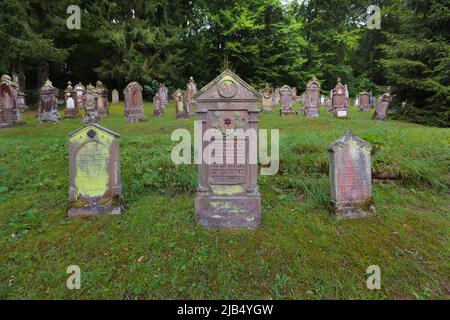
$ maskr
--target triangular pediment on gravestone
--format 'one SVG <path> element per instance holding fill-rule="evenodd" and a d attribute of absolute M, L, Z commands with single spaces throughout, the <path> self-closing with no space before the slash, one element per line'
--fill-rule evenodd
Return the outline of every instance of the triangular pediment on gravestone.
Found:
<path fill-rule="evenodd" d="M 193 98 L 193 102 L 195 103 L 219 101 L 258 101 L 262 98 L 259 92 L 253 88 L 247 83 L 235 74 L 229 70 L 226 70 L 196 93 Z"/>
<path fill-rule="evenodd" d="M 329 144 L 327 148 L 329 152 L 337 152 L 341 150 L 342 150 L 342 148 L 352 140 L 361 148 L 365 148 L 370 152 L 372 149 L 372 145 L 368 142 L 354 135 L 351 130 L 348 130 L 337 140 Z"/>
<path fill-rule="evenodd" d="M 94 137 L 97 133 L 99 131 L 108 135 L 114 138 L 120 137 L 121 136 L 117 133 L 104 127 L 100 126 L 100 125 L 95 123 L 91 123 L 79 128 L 76 130 L 68 134 L 68 136 L 70 140 L 74 137 L 85 134 L 90 136 L 90 138 L 94 138 Z"/>

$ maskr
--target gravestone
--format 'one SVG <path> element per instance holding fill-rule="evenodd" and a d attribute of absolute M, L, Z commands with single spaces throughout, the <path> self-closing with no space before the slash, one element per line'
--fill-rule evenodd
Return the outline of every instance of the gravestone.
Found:
<path fill-rule="evenodd" d="M 359 109 L 364 112 L 369 112 L 370 110 L 370 96 L 368 92 L 364 92 L 360 94 L 359 97 L 358 101 Z"/>
<path fill-rule="evenodd" d="M 240 227 L 255 228 L 260 225 L 261 217 L 261 200 L 257 182 L 257 176 L 258 164 L 250 162 L 250 138 L 243 135 L 239 136 L 231 134 L 228 130 L 239 129 L 248 132 L 254 132 L 254 142 L 256 148 L 259 117 L 258 103 L 261 98 L 259 93 L 236 75 L 230 71 L 226 70 L 197 93 L 194 97 L 197 112 L 202 122 L 202 135 L 209 129 L 215 129 L 221 137 L 227 136 L 224 140 L 208 139 L 202 142 L 202 150 L 213 147 L 217 160 L 210 163 L 205 163 L 205 156 L 199 167 L 199 185 L 196 193 L 195 202 L 196 220 L 198 224 L 208 227 Z M 225 143 L 227 139 L 230 143 Z"/>
<path fill-rule="evenodd" d="M 195 110 L 194 110 L 191 102 L 194 96 L 197 92 L 197 87 L 195 82 L 192 76 L 191 76 L 187 86 L 186 96 L 187 108 L 192 115 L 196 114 L 195 113 Z"/>
<path fill-rule="evenodd" d="M 69 161 L 70 183 L 68 213 L 68 217 L 85 216 L 92 216 L 100 214 L 104 214 L 117 215 L 122 213 L 122 187 L 120 171 L 120 164 L 118 134 L 97 124 L 93 123 L 85 126 L 69 134 Z"/>
<path fill-rule="evenodd" d="M 100 117 L 98 111 L 98 101 L 97 103 L 98 95 L 96 89 L 93 85 L 89 84 L 86 88 L 86 89 L 83 95 L 84 114 L 83 118 L 83 122 L 86 124 L 98 123 L 100 121 Z"/>
<path fill-rule="evenodd" d="M 20 111 L 18 107 L 17 98 L 17 93 L 16 88 L 9 75 L 1 75 L 0 84 L 0 128 L 5 128 L 14 126 L 24 124 L 21 117 Z"/>
<path fill-rule="evenodd" d="M 296 102 L 297 98 L 297 88 L 295 87 L 293 87 L 291 88 L 292 92 L 292 101 L 293 103 Z"/>
<path fill-rule="evenodd" d="M 51 81 L 48 78 L 42 87 L 41 86 L 40 93 L 40 99 L 38 115 L 37 117 L 39 122 L 60 122 L 61 118 L 57 108 L 58 106 L 58 89 L 53 86 Z"/>
<path fill-rule="evenodd" d="M 142 87 L 139 83 L 135 82 L 130 82 L 124 90 L 125 106 L 124 114 L 128 122 L 132 123 L 144 121 L 148 121 L 147 120 L 144 113 L 142 93 Z"/>
<path fill-rule="evenodd" d="M 392 100 L 392 97 L 390 93 L 390 87 L 388 87 L 388 89 L 386 93 L 385 93 L 379 98 L 375 112 L 373 117 L 377 120 L 386 120 L 388 116 L 387 113 L 389 105 Z"/>
<path fill-rule="evenodd" d="M 274 105 L 280 103 L 280 89 L 278 88 L 275 89 L 274 98 Z"/>
<path fill-rule="evenodd" d="M 109 108 L 108 95 L 108 91 L 101 81 L 97 81 L 96 85 L 97 99 L 97 110 L 100 117 L 100 118 L 104 118 L 109 116 Z"/>
<path fill-rule="evenodd" d="M 320 103 L 320 84 L 314 76 L 313 78 L 307 85 L 305 97 L 305 113 L 306 117 L 318 117 L 319 115 Z"/>
<path fill-rule="evenodd" d="M 325 102 L 326 112 L 331 112 L 333 111 L 332 106 L 331 99 L 327 98 L 325 98 Z"/>
<path fill-rule="evenodd" d="M 339 118 L 348 118 L 348 111 L 349 101 L 347 97 L 346 96 L 347 92 L 347 88 L 341 83 L 341 79 L 339 78 L 338 77 L 337 83 L 335 87 L 332 91 L 332 95 L 331 99 L 332 103 L 332 109 L 335 116 Z"/>
<path fill-rule="evenodd" d="M 330 170 L 331 198 L 337 217 L 341 219 L 362 217 L 375 214 L 375 207 L 372 196 L 371 157 L 372 146 L 367 142 L 353 135 L 351 131 L 347 131 L 339 139 L 328 146 L 330 161 Z"/>
<path fill-rule="evenodd" d="M 163 111 L 162 107 L 161 98 L 160 98 L 158 93 L 154 96 L 153 101 L 153 105 L 154 109 L 153 112 L 153 116 L 159 116 L 163 115 Z"/>
<path fill-rule="evenodd" d="M 76 105 L 79 110 L 84 109 L 84 94 L 86 89 L 84 85 L 80 82 L 74 87 L 74 88 L 76 100 Z"/>
<path fill-rule="evenodd" d="M 176 115 L 176 119 L 188 119 L 189 117 L 189 111 L 185 102 L 186 102 L 185 93 L 179 89 L 177 90 L 176 90 L 173 96 L 175 104 Z"/>
<path fill-rule="evenodd" d="M 265 88 L 262 91 L 262 111 L 265 112 L 272 112 L 273 110 L 274 105 L 273 88 L 271 87 L 267 84 Z"/>
<path fill-rule="evenodd" d="M 359 97 L 355 99 L 354 105 L 355 107 L 359 107 Z"/>
<path fill-rule="evenodd" d="M 79 114 L 79 113 L 76 101 L 75 92 L 72 86 L 70 80 L 67 87 L 64 92 L 65 110 L 65 118 L 77 118 Z"/>
<path fill-rule="evenodd" d="M 112 92 L 112 104 L 116 104 L 119 103 L 119 93 L 117 89 L 114 89 Z"/>
<path fill-rule="evenodd" d="M 292 92 L 291 87 L 287 86 L 289 85 L 284 85 L 280 90 L 280 100 L 281 108 L 280 113 L 282 116 L 295 114 L 295 113 L 292 109 Z"/>
<path fill-rule="evenodd" d="M 166 86 L 162 83 L 160 83 L 158 89 L 158 93 L 161 100 L 161 105 L 163 109 L 167 108 L 168 104 L 168 90 Z"/>

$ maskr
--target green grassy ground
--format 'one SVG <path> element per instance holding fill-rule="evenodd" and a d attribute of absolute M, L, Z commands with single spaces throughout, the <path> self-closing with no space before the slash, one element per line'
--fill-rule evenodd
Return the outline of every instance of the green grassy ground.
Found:
<path fill-rule="evenodd" d="M 112 116 L 100 123 L 121 134 L 121 161 L 127 213 L 123 216 L 68 220 L 66 208 L 69 188 L 67 134 L 81 126 L 81 120 L 65 120 L 61 123 L 38 125 L 32 112 L 25 115 L 26 126 L 0 130 L 0 298 L 49 298 L 152 299 L 169 298 L 316 299 L 359 299 L 450 298 L 449 246 L 450 214 L 449 195 L 450 131 L 395 121 L 378 122 L 352 108 L 350 120 L 338 120 L 323 111 L 320 118 L 312 119 L 296 116 L 281 118 L 277 112 L 261 115 L 261 128 L 280 128 L 280 170 L 277 176 L 260 177 L 262 204 L 262 227 L 257 230 L 207 230 L 194 223 L 194 195 L 198 173 L 194 165 L 177 167 L 170 162 L 171 132 L 180 126 L 193 131 L 193 120 L 176 121 L 172 105 L 163 118 L 151 118 L 151 104 L 146 105 L 148 123 L 128 124 L 122 116 L 123 104 L 112 106 Z M 337 221 L 330 213 L 327 145 L 349 128 L 356 134 L 374 144 L 373 170 L 379 172 L 387 169 L 399 174 L 400 180 L 393 182 L 375 182 L 373 187 L 378 216 L 359 220 Z M 381 267 L 382 290 L 371 291 L 366 288 L 366 268 L 373 263 Z M 81 266 L 82 290 L 68 290 L 66 268 L 70 265 Z"/>

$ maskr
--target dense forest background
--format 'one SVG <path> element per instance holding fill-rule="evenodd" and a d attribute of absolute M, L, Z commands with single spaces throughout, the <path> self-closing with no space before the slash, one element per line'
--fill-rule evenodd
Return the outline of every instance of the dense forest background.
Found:
<path fill-rule="evenodd" d="M 48 76 L 58 88 L 65 89 L 67 81 L 93 83 L 99 78 L 110 88 L 122 89 L 131 80 L 142 82 L 149 95 L 158 82 L 165 82 L 171 89 L 184 88 L 190 76 L 194 76 L 199 88 L 215 77 L 226 65 L 255 87 L 260 88 L 269 83 L 276 87 L 285 84 L 297 87 L 300 93 L 304 90 L 309 79 L 314 75 L 321 81 L 324 95 L 334 86 L 338 76 L 347 84 L 352 98 L 362 91 L 371 91 L 378 95 L 391 85 L 394 98 L 393 107 L 397 110 L 396 117 L 435 126 L 450 126 L 450 47 L 449 42 L 450 4 L 448 0 L 316 0 L 295 1 L 265 0 L 88 0 L 27 0 L 0 1 L 0 73 L 19 74 L 30 100 Z M 81 29 L 69 30 L 66 25 L 68 5 L 77 4 L 81 9 Z M 366 27 L 368 5 L 381 6 L 381 29 L 370 29 Z"/>

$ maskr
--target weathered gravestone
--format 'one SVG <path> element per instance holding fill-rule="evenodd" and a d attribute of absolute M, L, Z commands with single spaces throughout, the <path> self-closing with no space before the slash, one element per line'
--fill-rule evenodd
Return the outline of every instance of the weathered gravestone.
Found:
<path fill-rule="evenodd" d="M 390 102 L 392 101 L 392 97 L 390 93 L 390 88 L 388 88 L 387 92 L 382 95 L 379 99 L 376 107 L 375 112 L 373 117 L 377 120 L 386 120 L 388 116 L 387 113 Z"/>
<path fill-rule="evenodd" d="M 113 89 L 115 90 L 112 90 L 112 104 L 116 104 L 119 103 L 119 93 L 117 89 Z"/>
<path fill-rule="evenodd" d="M 313 78 L 307 85 L 305 96 L 305 113 L 306 117 L 318 117 L 319 115 L 320 103 L 320 85 L 316 78 L 314 76 Z"/>
<path fill-rule="evenodd" d="M 108 91 L 101 81 L 97 81 L 96 86 L 96 91 L 98 96 L 97 99 L 97 110 L 100 117 L 101 118 L 103 118 L 109 116 L 109 108 L 108 95 Z"/>
<path fill-rule="evenodd" d="M 162 83 L 160 83 L 158 89 L 158 93 L 161 100 L 161 105 L 163 109 L 167 108 L 168 104 L 168 90 L 166 86 Z"/>
<path fill-rule="evenodd" d="M 295 114 L 295 113 L 292 108 L 292 92 L 291 88 L 287 85 L 284 85 L 280 90 L 280 100 L 281 108 L 280 113 L 282 116 Z"/>
<path fill-rule="evenodd" d="M 189 117 L 189 111 L 187 107 L 185 93 L 179 89 L 178 88 L 173 95 L 174 100 L 175 104 L 176 115 L 176 119 L 188 119 Z"/>
<path fill-rule="evenodd" d="M 79 110 L 84 109 L 84 94 L 86 89 L 84 85 L 80 82 L 74 87 L 74 88 L 76 100 L 76 105 Z"/>
<path fill-rule="evenodd" d="M 273 110 L 274 105 L 273 88 L 268 85 L 266 85 L 266 86 L 262 91 L 262 111 L 265 112 L 272 112 Z"/>
<path fill-rule="evenodd" d="M 375 213 L 375 207 L 372 196 L 371 157 L 372 146 L 367 142 L 353 135 L 351 131 L 347 131 L 343 136 L 328 146 L 330 162 L 331 199 L 334 206 L 335 212 L 338 218 L 353 218 L 371 215 Z"/>
<path fill-rule="evenodd" d="M 335 87 L 332 91 L 332 95 L 331 99 L 332 103 L 332 107 L 334 115 L 339 118 L 347 118 L 348 116 L 348 111 L 349 101 L 347 97 L 346 96 L 347 92 L 347 88 L 341 83 L 341 79 L 339 78 L 338 77 L 337 83 Z"/>
<path fill-rule="evenodd" d="M 261 98 L 259 93 L 236 75 L 230 71 L 226 70 L 197 93 L 194 98 L 198 114 L 202 123 L 202 135 L 213 130 L 213 138 L 209 137 L 202 142 L 203 160 L 199 167 L 199 183 L 195 200 L 196 220 L 198 224 L 208 227 L 242 227 L 255 228 L 260 225 L 261 217 L 261 201 L 257 181 L 257 175 L 256 148 L 258 132 L 259 114 L 258 103 Z"/>
<path fill-rule="evenodd" d="M 130 82 L 124 90 L 125 106 L 124 114 L 128 122 L 133 123 L 143 121 L 147 121 L 144 113 L 142 93 L 142 87 L 139 83 L 135 82 Z"/>
<path fill-rule="evenodd" d="M 295 103 L 297 99 L 297 88 L 295 87 L 293 87 L 291 88 L 292 92 L 292 102 Z"/>
<path fill-rule="evenodd" d="M 2 75 L 0 81 L 0 128 L 4 128 L 22 124 L 24 124 L 21 117 L 20 111 L 18 107 L 17 98 L 17 92 L 13 82 L 12 81 L 10 76 L 6 75 Z"/>
<path fill-rule="evenodd" d="M 118 134 L 103 127 L 97 124 L 89 124 L 69 134 L 69 161 L 70 183 L 68 213 L 68 217 L 85 216 L 89 216 L 101 214 L 106 214 L 117 215 L 122 213 L 122 187 L 120 171 L 120 166 Z"/>
<path fill-rule="evenodd" d="M 364 92 L 359 95 L 358 102 L 359 109 L 364 112 L 369 112 L 370 110 L 370 96 L 368 92 Z"/>
<path fill-rule="evenodd" d="M 79 116 L 79 112 L 78 107 L 76 102 L 76 98 L 74 94 L 75 93 L 70 81 L 69 81 L 67 87 L 64 92 L 65 93 L 64 97 L 65 103 L 65 111 L 64 109 L 65 114 L 65 118 L 76 118 Z"/>
<path fill-rule="evenodd" d="M 51 81 L 48 78 L 42 87 L 41 86 L 40 93 L 40 99 L 38 116 L 37 117 L 39 122 L 60 122 L 61 118 L 57 108 L 58 106 L 58 89 L 53 86 Z"/>
<path fill-rule="evenodd" d="M 96 90 L 94 86 L 90 84 L 86 87 L 86 89 L 83 95 L 84 114 L 83 118 L 83 122 L 86 124 L 97 123 L 100 121 L 100 117 L 97 109 L 98 105 L 97 98 L 98 100 L 98 95 Z"/>
<path fill-rule="evenodd" d="M 274 105 L 280 103 L 280 89 L 278 88 L 275 89 L 274 98 Z"/>
<path fill-rule="evenodd" d="M 154 109 L 153 112 L 153 116 L 159 116 L 163 115 L 163 111 L 162 107 L 161 98 L 160 98 L 158 93 L 154 96 L 153 101 L 153 105 Z"/>
<path fill-rule="evenodd" d="M 325 98 L 325 102 L 326 112 L 331 112 L 333 111 L 332 106 L 332 104 L 331 99 L 327 98 Z"/>

